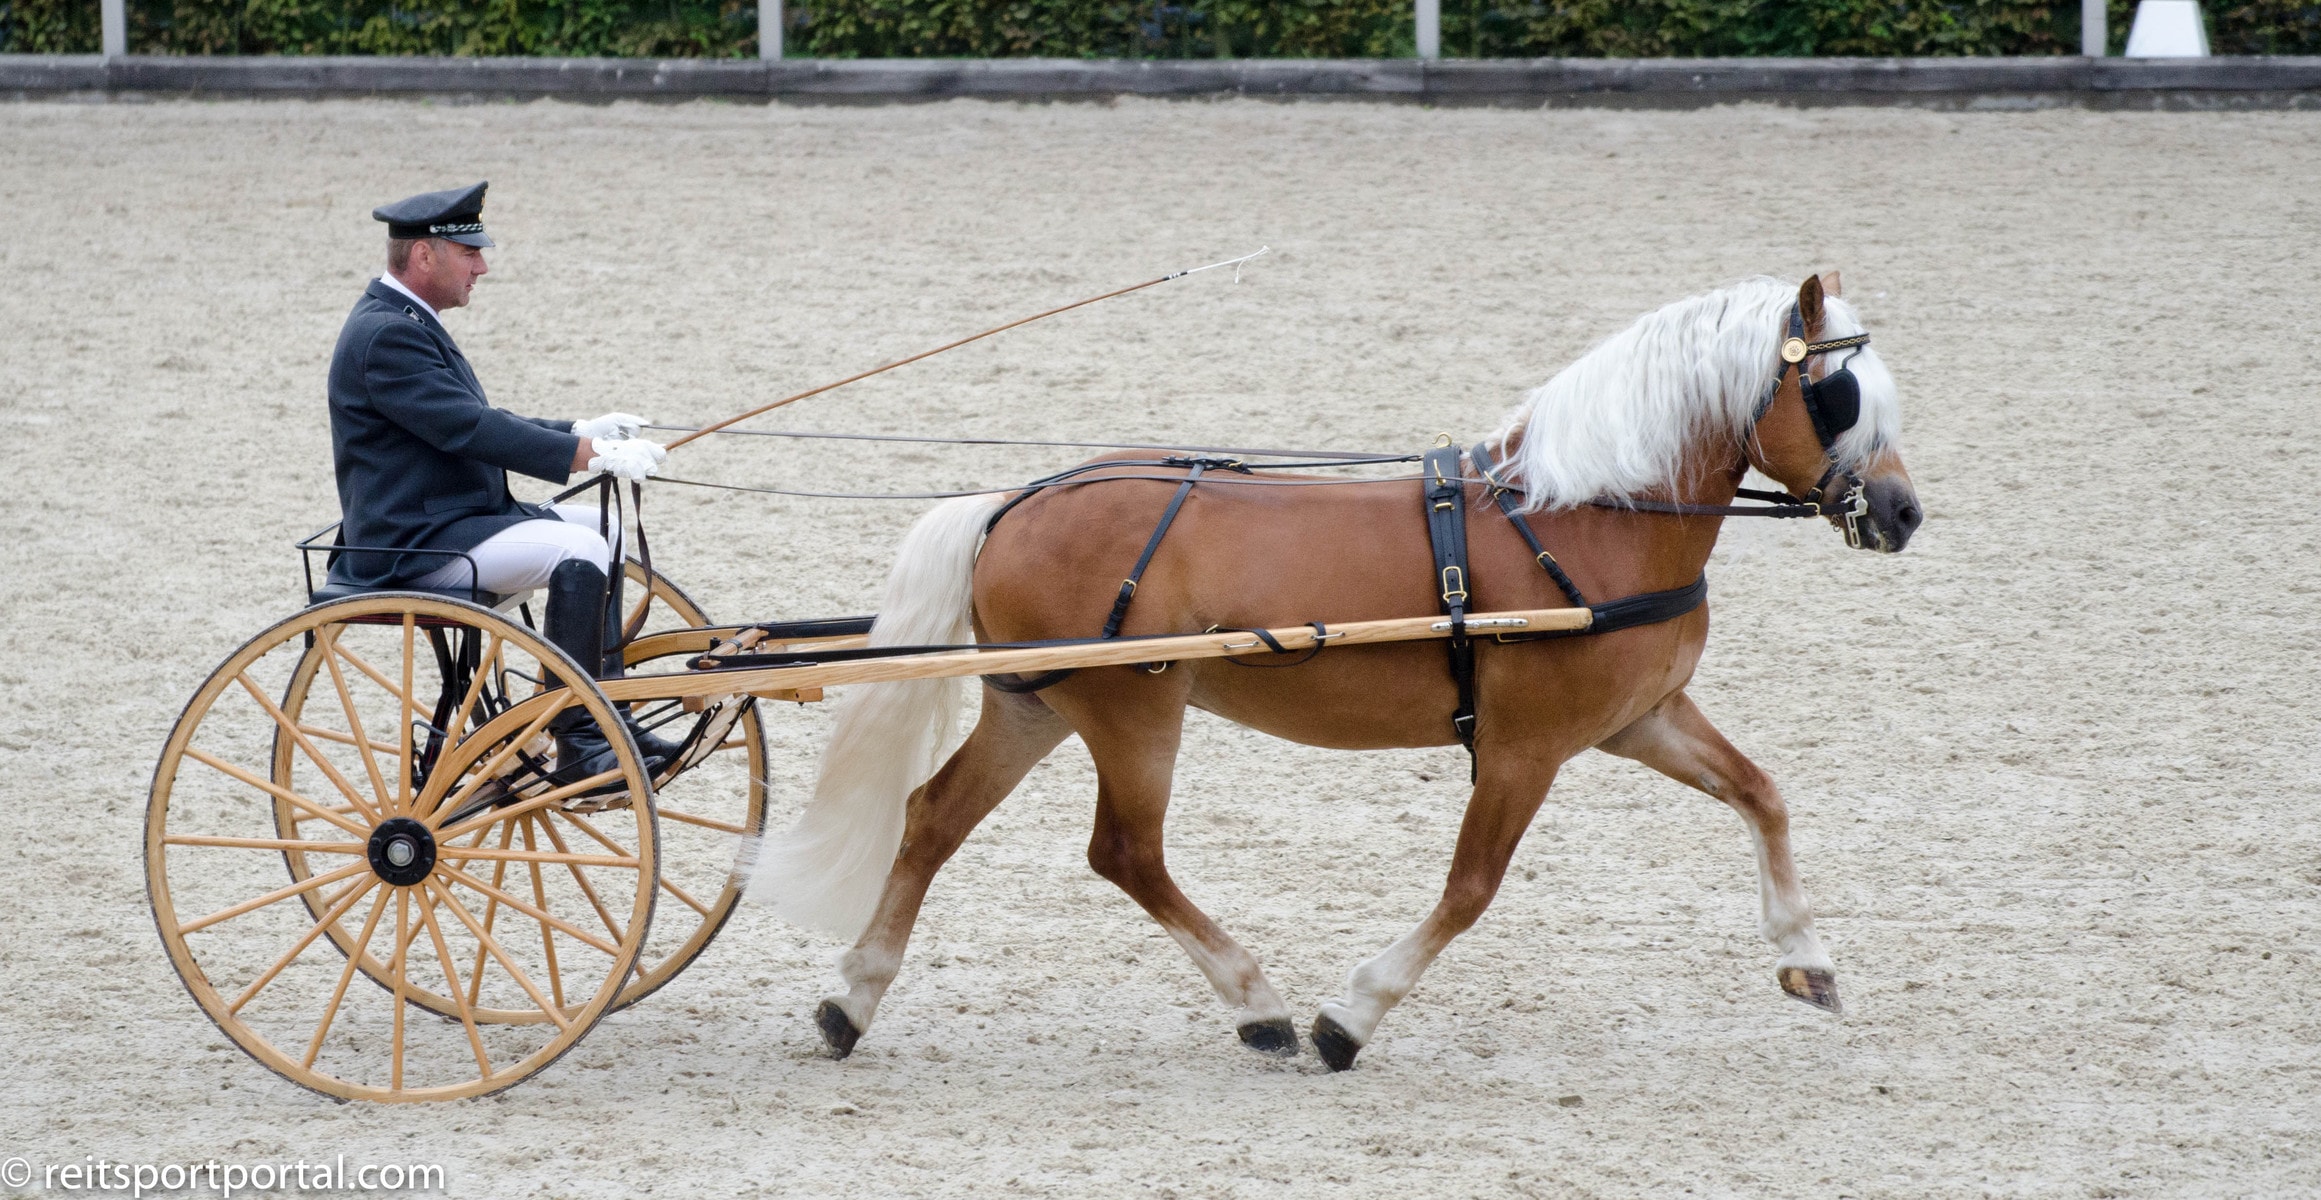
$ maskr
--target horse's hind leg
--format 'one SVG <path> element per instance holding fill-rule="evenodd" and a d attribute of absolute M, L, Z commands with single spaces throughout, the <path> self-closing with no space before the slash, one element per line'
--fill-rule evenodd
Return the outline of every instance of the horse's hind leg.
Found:
<path fill-rule="evenodd" d="M 1253 1049 L 1277 1055 L 1295 1055 L 1299 1045 L 1287 1007 L 1264 976 L 1256 959 L 1183 894 L 1165 867 L 1162 833 L 1182 724 L 1181 697 L 1171 721 L 1150 706 L 1106 709 L 1102 726 L 1080 728 L 1099 773 L 1099 795 L 1088 854 L 1090 867 L 1130 896 L 1179 943 L 1233 1013 L 1241 1041 Z"/>
<path fill-rule="evenodd" d="M 1727 803 L 1747 821 L 1754 835 L 1761 885 L 1761 933 L 1781 950 L 1776 973 L 1781 987 L 1791 996 L 1832 1012 L 1840 1011 L 1832 963 L 1814 931 L 1811 912 L 1790 853 L 1787 809 L 1774 783 L 1764 771 L 1733 747 L 1684 693 L 1679 692 L 1599 746 L 1604 750 L 1639 762 Z"/>
<path fill-rule="evenodd" d="M 1456 936 L 1473 926 L 1494 898 L 1516 846 L 1545 797 L 1561 759 L 1523 755 L 1513 750 L 1485 755 L 1464 817 L 1443 893 L 1428 917 L 1383 952 L 1357 965 L 1349 974 L 1339 998 L 1323 1004 L 1312 1031 L 1316 1050 L 1334 1072 L 1349 1069 L 1361 1048 L 1367 1045 L 1385 1015 L 1409 993 L 1425 970 Z"/>
<path fill-rule="evenodd" d="M 977 727 L 941 769 L 907 800 L 904 837 L 869 926 L 839 963 L 848 991 L 822 1002 L 815 1017 L 827 1046 L 839 1058 L 848 1055 L 872 1020 L 879 1003 L 896 974 L 925 894 L 935 874 L 985 816 L 1010 794 L 1028 772 L 1071 732 L 1069 725 L 1037 697 L 1002 693 L 986 688 Z"/>

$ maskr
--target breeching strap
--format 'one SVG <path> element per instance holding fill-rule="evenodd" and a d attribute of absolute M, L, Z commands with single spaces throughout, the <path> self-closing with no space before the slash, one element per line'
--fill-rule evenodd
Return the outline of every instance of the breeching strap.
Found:
<path fill-rule="evenodd" d="M 1124 579 L 1099 636 L 1100 641 L 1118 637 L 1140 581 L 1197 482 L 1209 467 L 1222 467 L 1246 471 L 1246 467 L 1234 460 L 1197 458 L 1163 460 L 1165 465 L 1190 468 L 1164 510 L 1135 563 Z M 1018 694 L 1035 692 L 1060 682 L 1075 672 L 1065 667 L 1031 677 L 988 675 L 982 677 L 985 683 L 1000 691 Z M 997 516 L 1004 514 L 1004 508 L 991 519 L 996 525 Z"/>

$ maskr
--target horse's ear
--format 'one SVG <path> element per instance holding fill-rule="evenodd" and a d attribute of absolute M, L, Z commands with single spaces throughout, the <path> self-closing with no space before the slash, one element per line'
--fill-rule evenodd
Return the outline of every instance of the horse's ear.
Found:
<path fill-rule="evenodd" d="M 1808 333 L 1818 330 L 1824 319 L 1824 296 L 1822 280 L 1817 276 L 1810 276 L 1802 283 L 1798 296 L 1799 314 Z"/>
<path fill-rule="evenodd" d="M 1819 277 L 1825 297 L 1830 298 L 1843 298 L 1842 286 L 1839 270 L 1833 269 L 1822 273 Z"/>

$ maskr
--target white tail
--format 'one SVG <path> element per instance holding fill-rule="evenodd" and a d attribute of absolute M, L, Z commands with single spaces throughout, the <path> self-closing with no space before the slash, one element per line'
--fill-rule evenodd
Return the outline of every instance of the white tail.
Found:
<path fill-rule="evenodd" d="M 745 895 L 795 924 L 848 938 L 857 937 L 868 924 L 901 843 L 908 795 L 932 776 L 952 747 L 964 698 L 964 679 L 932 679 L 856 685 L 842 702 L 835 729 L 822 757 L 814 794 L 792 829 L 744 844 L 739 871 L 748 881 Z M 980 496 L 949 500 L 922 517 L 903 538 L 869 642 L 874 646 L 969 642 L 973 568 L 985 522 L 1004 497 Z"/>

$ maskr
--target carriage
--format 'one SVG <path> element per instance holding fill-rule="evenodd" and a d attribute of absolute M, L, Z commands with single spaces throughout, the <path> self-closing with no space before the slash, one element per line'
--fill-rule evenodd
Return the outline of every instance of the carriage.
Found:
<path fill-rule="evenodd" d="M 769 786 L 765 724 L 776 704 L 818 702 L 831 684 L 1162 662 L 1449 635 L 1443 618 L 998 649 L 865 652 L 872 616 L 717 625 L 664 574 L 635 559 L 625 562 L 624 679 L 598 681 L 540 635 L 527 599 L 450 590 L 311 588 L 307 607 L 244 643 L 199 687 L 169 736 L 153 781 L 145 839 L 148 890 L 157 927 L 178 972 L 200 1006 L 240 1048 L 288 1080 L 341 1099 L 422 1101 L 492 1094 L 548 1067 L 601 1020 L 664 987 L 708 948 L 741 899 L 735 847 L 764 829 Z M 622 728 L 615 705 L 682 749 L 651 773 L 628 737 L 613 738 L 617 769 L 557 787 L 550 780 L 547 727 L 559 712 L 582 707 L 605 729 Z M 1576 629 L 1591 620 L 1587 608 L 1473 615 L 1476 629 Z M 308 554 L 326 551 L 329 526 L 297 544 Z"/>
<path fill-rule="evenodd" d="M 622 673 L 588 671 L 542 636 L 525 596 L 311 585 L 305 608 L 244 643 L 199 686 L 166 741 L 148 799 L 144 861 L 155 926 L 192 998 L 234 1043 L 285 1079 L 343 1100 L 418 1101 L 489 1095 L 543 1070 L 605 1018 L 666 986 L 706 950 L 743 897 L 736 852 L 764 833 L 770 785 L 765 725 L 781 703 L 814 703 L 833 685 L 983 677 L 997 695 L 1019 695 L 1089 671 L 1031 709 L 986 703 L 984 717 L 1017 731 L 972 735 L 959 753 L 1014 759 L 972 778 L 896 774 L 877 810 L 840 813 L 837 841 L 798 840 L 754 871 L 791 875 L 784 916 L 816 907 L 818 889 L 852 891 L 832 926 L 864 933 L 845 966 L 853 989 L 817 1012 L 824 1039 L 842 1057 L 869 1023 L 928 880 L 967 829 L 1064 735 L 1066 716 L 1108 703 L 1124 679 L 1143 691 L 1104 739 L 1081 727 L 1092 754 L 1166 785 L 1167 723 L 1203 659 L 1308 669 L 1253 672 L 1215 712 L 1259 727 L 1306 702 L 1294 680 L 1323 681 L 1351 704 L 1392 701 L 1370 744 L 1444 745 L 1448 727 L 1474 751 L 1478 696 L 1508 718 L 1501 730 L 1546 729 L 1573 751 L 1602 745 L 1683 779 L 1741 810 L 1758 838 L 1768 936 L 1785 951 L 1777 975 L 1787 993 L 1834 1011 L 1834 981 L 1788 858 L 1784 816 L 1769 781 L 1687 708 L 1659 733 L 1640 730 L 1681 688 L 1630 701 L 1705 637 L 1698 572 L 1713 537 L 1636 535 L 1660 514 L 1826 516 L 1862 548 L 1898 550 L 1919 518 L 1898 459 L 1854 409 L 1826 420 L 1838 375 L 1807 383 L 1807 358 L 1868 341 L 1859 331 L 1819 343 L 1821 285 L 1807 281 L 1770 387 L 1702 397 L 1738 414 L 1750 444 L 1710 503 L 1635 500 L 1561 517 L 1561 535 L 1591 537 L 1634 562 L 1657 553 L 1693 583 L 1590 603 L 1530 527 L 1485 445 L 1373 461 L 1422 461 L 1417 491 L 1363 479 L 1366 511 L 1305 504 L 1305 534 L 1264 552 L 1304 592 L 1258 603 L 1239 626 L 1213 622 L 1162 594 L 1140 606 L 1144 629 L 1121 625 L 1142 577 L 1198 481 L 1256 485 L 1250 462 L 1193 455 L 1087 464 L 920 523 L 948 529 L 946 605 L 872 616 L 718 624 L 652 564 L 641 527 L 614 600 Z M 1488 806 L 1498 842 L 1462 842 L 1450 885 L 1463 907 L 1440 907 L 1418 934 L 1432 949 L 1367 962 L 1315 1023 L 1315 1049 L 1342 1070 L 1430 957 L 1479 912 L 1561 758 L 1532 750 L 1479 763 L 1474 806 Z M 1131 821 L 1099 808 L 1119 857 L 1091 863 L 1190 941 L 1253 1049 L 1295 1052 L 1298 1036 L 1253 960 L 1178 896 L 1157 863 L 1160 806 Z M 1059 582 L 1042 562 L 1027 593 L 1064 615 L 976 610 L 1024 640 L 962 641 L 967 577 L 1026 567 L 1014 547 L 1076 543 L 1087 569 Z M 588 779 L 559 780 L 549 762 L 551 723 L 576 708 L 608 732 L 636 724 L 679 746 L 673 759 L 644 758 L 626 732 L 610 737 L 616 765 Z M 1510 662 L 1575 664 L 1600 693 L 1580 703 L 1474 667 L 1476 645 Z M 1129 496 L 1083 483 L 1138 480 L 1161 517 L 1130 500 L 1103 531 L 1062 494 Z M 1741 471 L 1753 464 L 1805 497 L 1756 492 L 1771 508 L 1731 508 Z M 903 795 L 923 783 L 929 830 L 904 855 Z M 1507 519 L 1480 533 L 1470 569 L 1463 513 L 1492 497 Z M 1431 542 L 1432 575 L 1398 576 L 1364 567 L 1361 552 L 1421 562 Z M 905 756 L 888 732 L 856 730 L 857 759 Z M 1236 541 L 1228 519 L 1189 521 L 1191 546 Z M 608 528 L 637 514 L 604 479 L 594 483 Z M 1587 638 L 1595 649 L 1556 651 L 1554 638 L 1656 627 L 1645 639 Z M 1482 582 L 1525 603 L 1471 612 L 1469 582 Z M 1290 624 L 1320 606 L 1404 614 L 1438 612 Z M 1429 670 L 1393 646 L 1431 641 L 1451 647 Z M 1736 361 L 1761 353 L 1762 331 L 1731 324 Z M 844 864 L 797 858 L 799 847 L 840 847 Z M 1134 569 L 1116 585 L 1105 573 L 1139 543 Z M 1100 637 L 1071 634 L 1108 601 Z M 1875 458 L 1874 505 L 1853 468 Z M 319 533 L 298 544 L 307 557 L 332 550 Z M 927 745 L 946 718 L 923 705 Z M 1671 435 L 1708 426 L 1678 413 Z M 1782 297 L 1752 283 L 1766 314 Z M 1331 539 L 1351 526 L 1364 552 Z M 1035 495 L 1029 515 L 996 522 Z M 1450 727 L 1422 717 L 1439 701 Z"/>

